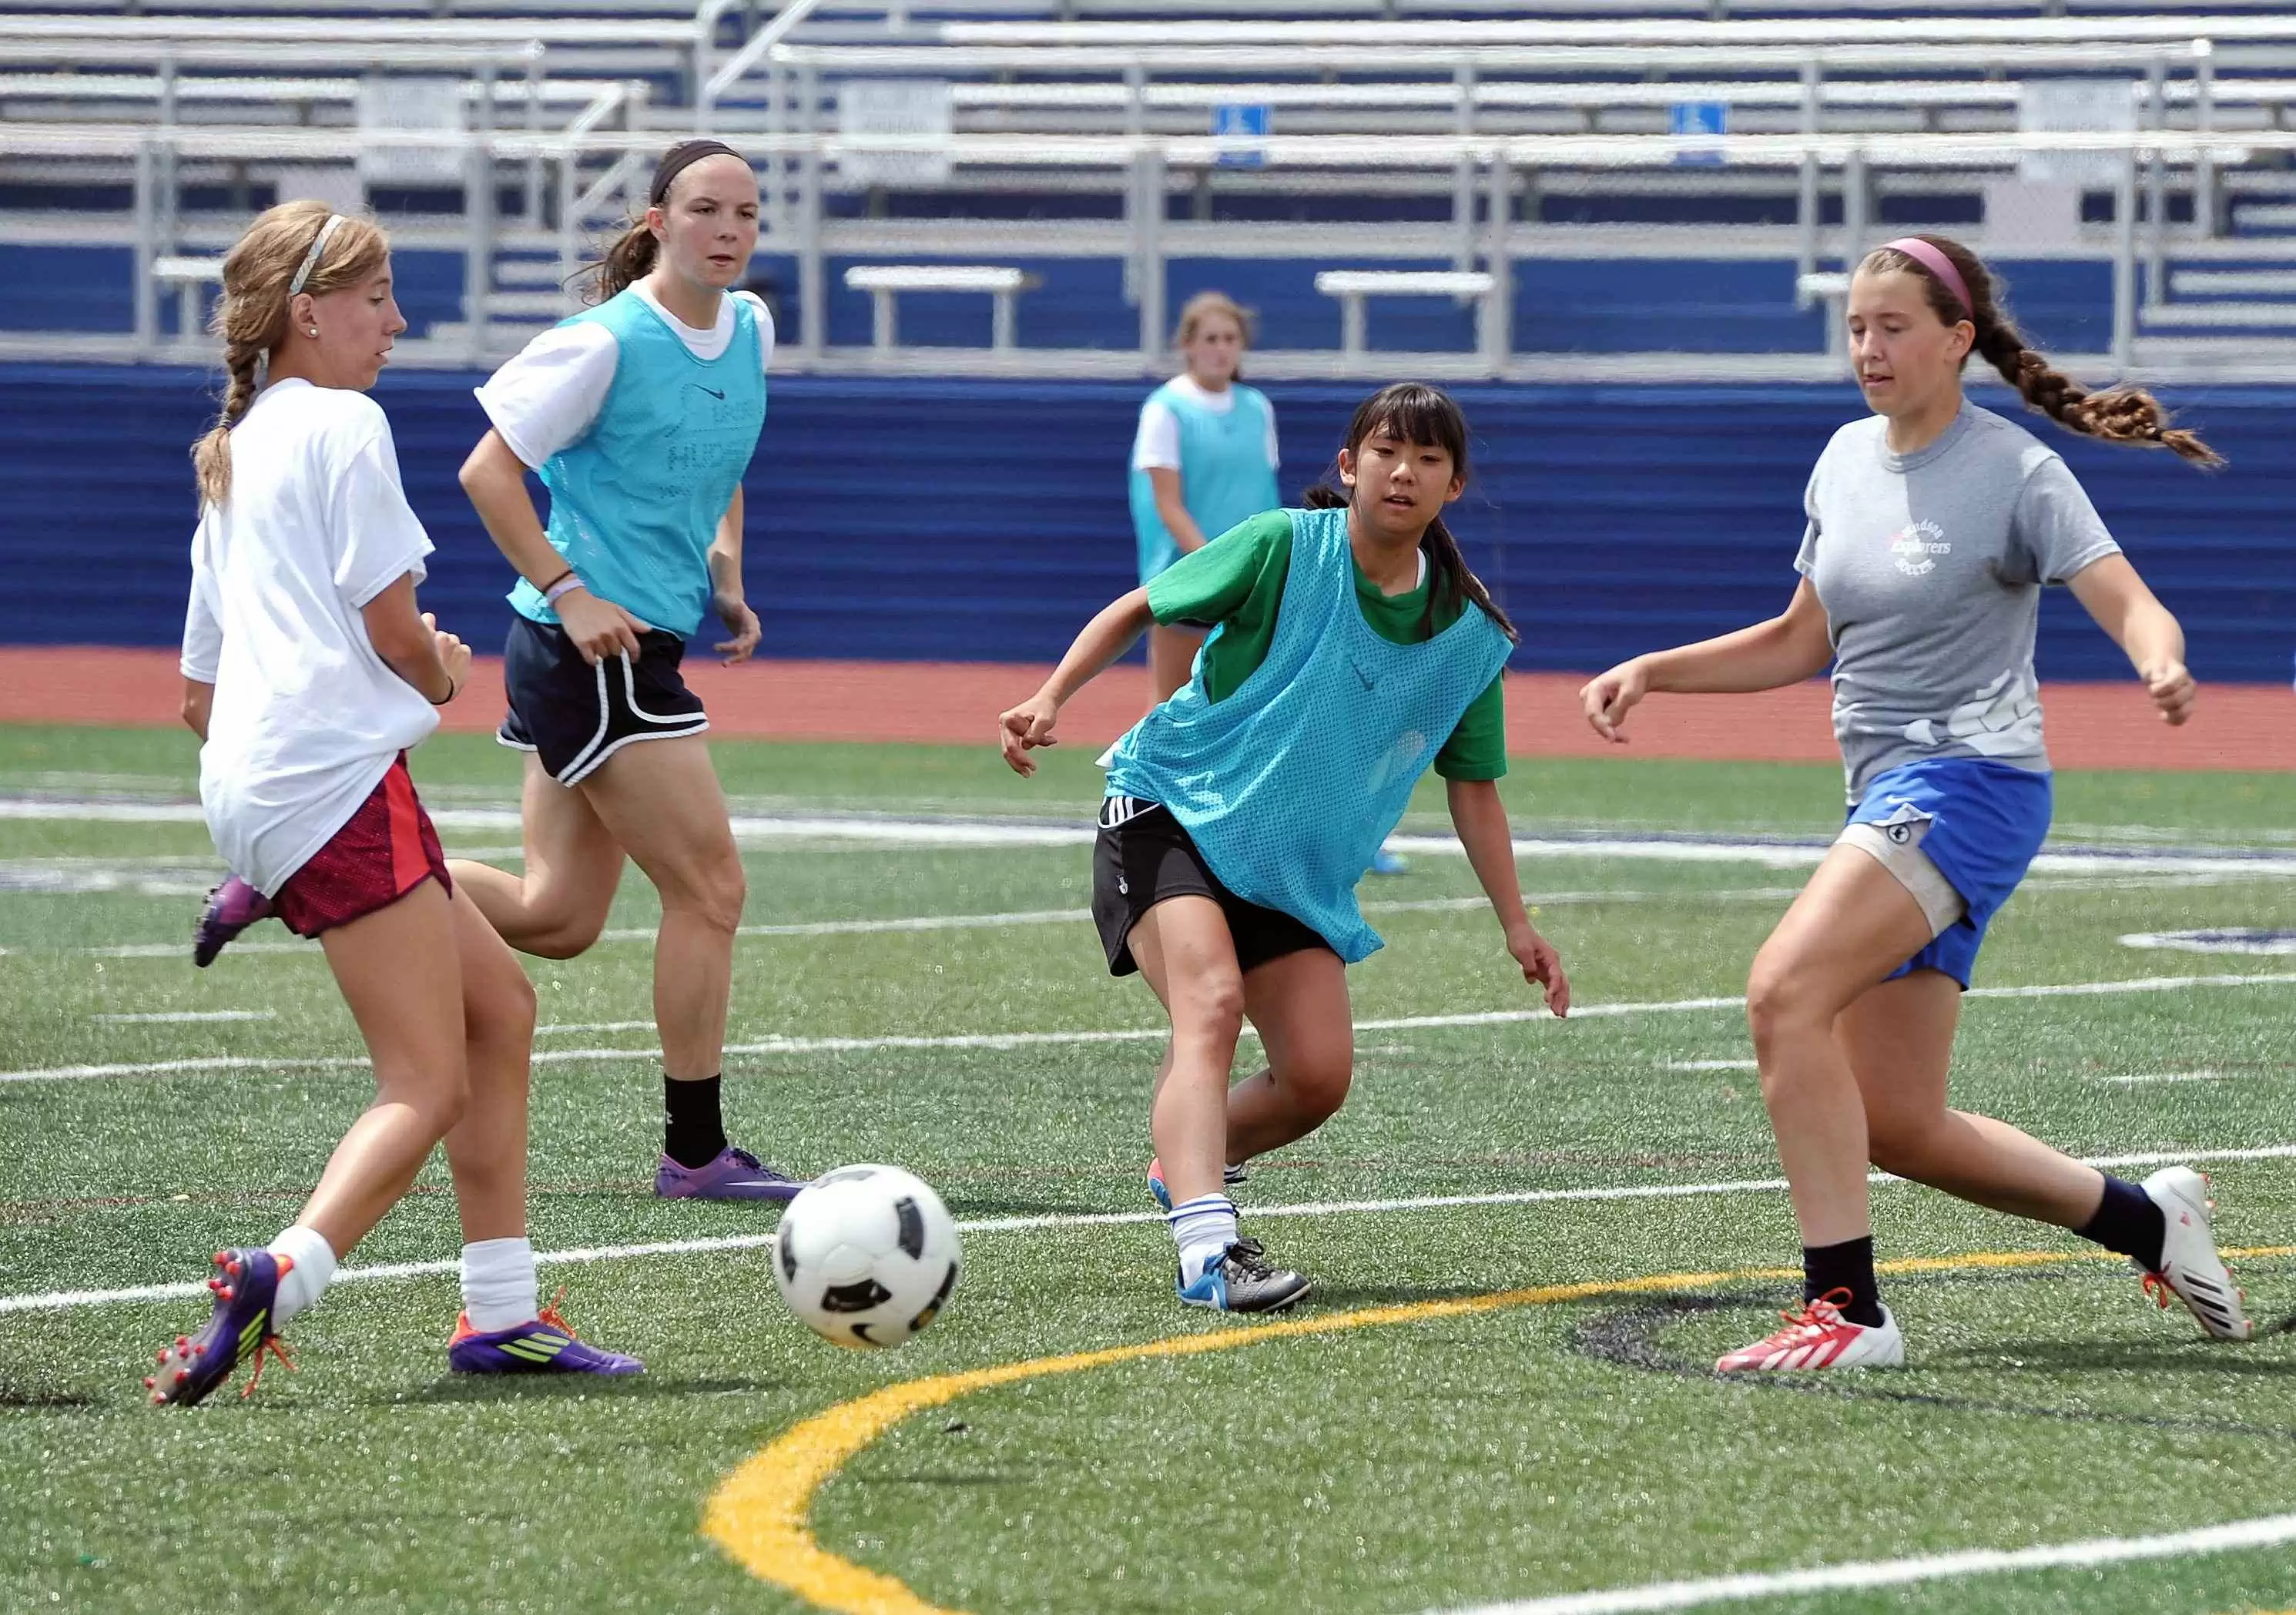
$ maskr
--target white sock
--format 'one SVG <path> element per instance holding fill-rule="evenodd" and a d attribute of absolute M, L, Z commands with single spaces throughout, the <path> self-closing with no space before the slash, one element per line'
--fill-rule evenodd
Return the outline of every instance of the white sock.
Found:
<path fill-rule="evenodd" d="M 1218 1259 L 1238 1237 L 1237 1210 L 1233 1201 L 1222 1193 L 1198 1197 L 1175 1205 L 1167 1217 L 1178 1249 L 1182 1284 L 1193 1283 L 1209 1266 Z"/>
<path fill-rule="evenodd" d="M 291 1266 L 278 1284 L 270 1326 L 275 1330 L 283 1329 L 288 1323 L 316 1303 L 335 1275 L 338 1257 L 324 1237 L 313 1229 L 297 1224 L 283 1231 L 267 1247 L 272 1254 L 288 1258 Z"/>
<path fill-rule="evenodd" d="M 538 1315 L 538 1291 L 535 1255 L 529 1240 L 523 1237 L 476 1241 L 462 1247 L 461 1283 L 464 1311 L 472 1329 L 483 1332 L 506 1329 L 534 1320 Z"/>

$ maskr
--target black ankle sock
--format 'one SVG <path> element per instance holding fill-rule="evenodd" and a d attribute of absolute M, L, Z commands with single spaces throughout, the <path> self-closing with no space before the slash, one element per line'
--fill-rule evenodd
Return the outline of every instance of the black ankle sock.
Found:
<path fill-rule="evenodd" d="M 1838 1291 L 1848 1291 L 1851 1299 L 1840 1309 L 1849 1322 L 1866 1326 L 1878 1326 L 1882 1321 L 1874 1261 L 1874 1243 L 1870 1236 L 1829 1245 L 1803 1247 L 1805 1303 L 1814 1301 Z"/>
<path fill-rule="evenodd" d="M 680 1165 L 691 1168 L 703 1166 L 726 1147 L 720 1106 L 721 1076 L 700 1080 L 676 1080 L 664 1077 L 665 1126 L 664 1152 Z"/>
<path fill-rule="evenodd" d="M 2143 1263 L 2148 1270 L 2158 1271 L 2165 1242 L 2165 1214 L 2141 1187 L 2106 1174 L 2103 1196 L 2098 1209 L 2088 1222 L 2074 1231 L 2079 1236 Z"/>

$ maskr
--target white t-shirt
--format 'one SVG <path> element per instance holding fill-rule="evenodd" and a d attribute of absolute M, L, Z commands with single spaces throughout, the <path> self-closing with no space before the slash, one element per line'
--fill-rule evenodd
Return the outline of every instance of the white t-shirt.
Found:
<path fill-rule="evenodd" d="M 1131 460 L 1132 470 L 1181 469 L 1179 422 L 1172 410 L 1152 393 L 1142 408 Z M 1185 373 L 1170 383 L 1194 404 L 1210 413 L 1222 414 L 1233 412 L 1236 399 L 1233 387 L 1215 392 L 1205 389 Z M 1270 470 L 1280 470 L 1277 435 L 1273 409 L 1267 414 L 1266 450 Z"/>
<path fill-rule="evenodd" d="M 215 685 L 209 733 L 201 754 L 201 795 L 214 842 L 231 872 L 272 895 L 355 815 L 400 752 L 431 734 L 439 717 L 424 696 L 395 674 L 371 646 L 360 610 L 403 576 L 424 577 L 431 543 L 404 497 L 390 428 L 380 406 L 363 393 L 288 379 L 266 389 L 232 431 L 232 487 L 225 503 L 205 508 L 192 543 L 193 582 L 180 663 L 185 677 Z"/>
<path fill-rule="evenodd" d="M 474 392 L 494 427 L 526 466 L 537 467 L 587 432 L 606 399 L 618 368 L 619 349 L 612 332 L 598 322 L 584 321 L 542 332 Z M 666 308 L 642 281 L 631 290 L 652 307 L 701 361 L 713 361 L 723 356 L 736 332 L 735 298 L 750 302 L 758 319 L 761 363 L 769 369 L 776 336 L 769 310 L 755 293 L 737 291 L 720 299 L 716 324 L 708 331 L 685 324 Z"/>

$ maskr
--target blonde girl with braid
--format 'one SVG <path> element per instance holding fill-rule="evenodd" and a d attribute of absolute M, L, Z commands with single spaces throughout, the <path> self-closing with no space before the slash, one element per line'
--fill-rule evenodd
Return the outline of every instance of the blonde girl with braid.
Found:
<path fill-rule="evenodd" d="M 1878 1294 L 1868 1201 L 1869 1165 L 1991 1209 L 2060 1226 L 2129 1258 L 2162 1307 L 2181 1299 L 2212 1339 L 2246 1340 L 2252 1327 L 2214 1243 L 2205 1179 L 2177 1165 L 2133 1185 L 2064 1155 L 2004 1122 L 1948 1107 L 1948 1074 L 1960 1007 L 1988 921 L 2016 888 L 2048 830 L 2053 794 L 2033 655 L 2040 589 L 2062 584 L 2123 650 L 2162 722 L 2185 724 L 2196 701 L 2180 625 L 2146 587 L 2059 455 L 2021 426 L 1965 399 L 1961 373 L 1972 352 L 1997 369 L 2030 406 L 2080 436 L 2168 451 L 2201 467 L 2222 461 L 2143 389 L 2087 390 L 2032 351 L 2000 305 L 1993 275 L 1964 246 L 1923 234 L 1890 242 L 1857 266 L 1846 307 L 1850 351 L 1871 414 L 1836 433 L 1808 480 L 1798 589 L 1781 616 L 1716 639 L 1633 658 L 1584 686 L 1584 712 L 1598 734 L 1617 742 L 1630 709 L 1652 692 L 1751 692 L 1796 684 L 1833 665 L 1835 726 L 1848 776 L 1848 826 L 1753 960 L 1746 1003 L 1760 1078 L 1803 1246 L 1804 1295 L 1780 1331 L 1719 1360 L 1721 1372 L 1900 1365 L 1904 1334 Z"/>
<path fill-rule="evenodd" d="M 220 420 L 193 449 L 201 507 L 182 660 L 184 721 L 201 736 L 201 799 L 216 845 L 234 879 L 217 893 L 202 931 L 274 914 L 299 935 L 317 938 L 372 1058 L 376 1095 L 340 1141 L 295 1221 L 267 1245 L 217 1251 L 209 1322 L 164 1349 L 145 1385 L 155 1405 L 198 1403 L 266 1347 L 324 1291 L 339 1260 L 406 1193 L 434 1146 L 445 1143 L 462 1219 L 464 1315 L 447 1349 L 455 1372 L 637 1373 L 638 1361 L 583 1344 L 539 1299 L 524 1210 L 529 1065 L 536 1000 L 522 969 L 466 893 L 455 889 L 405 761 L 467 680 L 471 652 L 416 606 L 430 542 L 405 499 L 388 420 L 367 395 L 405 324 L 393 297 L 389 242 L 373 222 L 297 201 L 264 213 L 226 256 L 215 330 L 224 337 L 228 381 Z"/>

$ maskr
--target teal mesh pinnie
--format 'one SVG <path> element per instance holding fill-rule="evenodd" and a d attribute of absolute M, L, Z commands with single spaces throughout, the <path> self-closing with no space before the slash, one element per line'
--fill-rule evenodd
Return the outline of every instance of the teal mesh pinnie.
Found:
<path fill-rule="evenodd" d="M 1208 702 L 1200 675 L 1121 738 L 1111 753 L 1108 791 L 1162 803 L 1188 831 L 1214 874 L 1242 898 L 1298 917 L 1352 964 L 1382 946 L 1357 906 L 1354 889 L 1404 812 L 1412 791 L 1472 702 L 1506 663 L 1512 644 L 1487 613 L 1472 608 L 1435 637 L 1410 646 L 1388 642 L 1362 619 L 1345 510 L 1290 511 L 1295 537 L 1276 629 L 1265 660 L 1226 701 Z"/>

